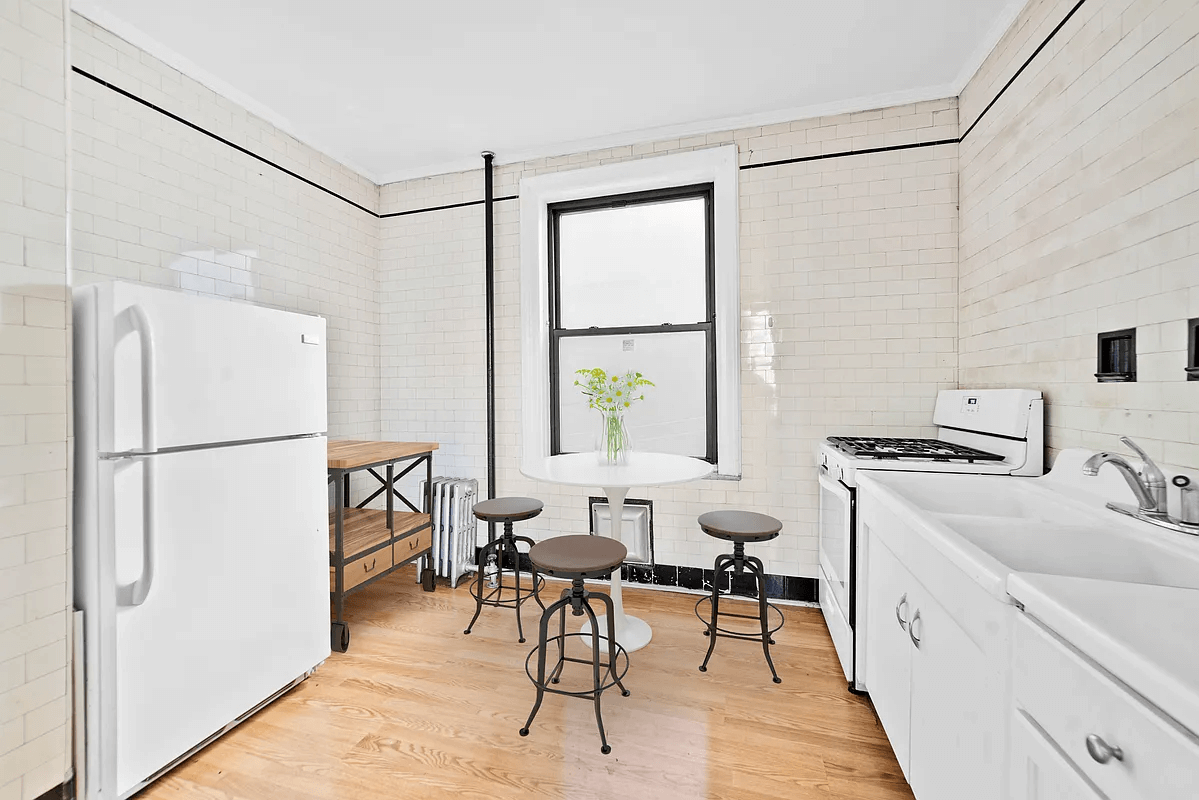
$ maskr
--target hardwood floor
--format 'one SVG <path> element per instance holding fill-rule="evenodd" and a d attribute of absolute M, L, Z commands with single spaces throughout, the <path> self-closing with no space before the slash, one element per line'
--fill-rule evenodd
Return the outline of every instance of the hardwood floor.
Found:
<path fill-rule="evenodd" d="M 524 614 L 527 644 L 518 644 L 512 611 L 487 607 L 470 636 L 461 634 L 475 607 L 463 583 L 455 591 L 440 582 L 434 594 L 422 592 L 410 568 L 353 596 L 347 603 L 352 639 L 349 653 L 335 654 L 307 681 L 144 791 L 143 800 L 293 798 L 297 800 L 428 798 L 682 798 L 872 800 L 912 797 L 868 701 L 849 694 L 818 609 L 788 607 L 772 653 L 783 684 L 774 685 L 757 643 L 720 639 L 707 673 L 697 672 L 708 641 L 693 613 L 694 595 L 625 588 L 626 608 L 650 623 L 655 635 L 649 646 L 633 654 L 626 681 L 631 697 L 605 691 L 602 710 L 612 752 L 602 756 L 591 702 L 548 694 L 528 737 L 518 736 L 536 694 L 522 666 L 535 641 L 539 608 L 529 603 Z M 577 665 L 576 675 L 581 689 L 590 680 L 588 667 Z M 550 582 L 547 595 L 556 598 L 563 584 Z"/>

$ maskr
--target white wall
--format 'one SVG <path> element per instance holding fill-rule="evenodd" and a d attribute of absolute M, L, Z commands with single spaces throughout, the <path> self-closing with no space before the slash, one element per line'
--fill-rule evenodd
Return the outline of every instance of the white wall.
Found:
<path fill-rule="evenodd" d="M 66 135 L 63 1 L 59 0 L 17 0 L 0 4 L 0 800 L 30 799 L 62 782 L 69 762 L 68 640 L 69 484 L 67 267 L 66 262 Z"/>
<path fill-rule="evenodd" d="M 968 386 L 1031 386 L 1047 395 L 1050 451 L 1071 447 L 1120 450 L 1118 435 L 1131 435 L 1156 459 L 1186 467 L 1199 467 L 1199 382 L 1186 382 L 1186 320 L 1199 315 L 1199 37 L 1199 6 L 1192 0 L 1087 0 L 961 144 L 961 213 L 960 380 Z M 1072 0 L 1032 0 L 961 94 L 963 132 L 1076 3 Z M 1126 384 L 1096 383 L 1096 333 L 1137 327 L 1138 381 Z"/>
<path fill-rule="evenodd" d="M 883 435 L 928 435 L 936 391 L 956 385 L 957 147 L 949 145 L 827 159 L 740 172 L 741 297 L 744 478 L 737 482 L 712 481 L 640 493 L 654 500 L 658 563 L 709 568 L 722 543 L 709 543 L 695 527 L 695 516 L 717 507 L 744 507 L 775 515 L 785 523 L 782 537 L 757 549 L 772 574 L 816 575 L 816 485 L 813 455 L 817 442 L 832 432 Z M 485 401 L 482 207 L 474 206 L 385 219 L 380 248 L 384 430 L 389 439 L 432 435 L 444 443 L 438 472 L 485 479 Z M 956 138 L 957 104 L 952 99 L 500 166 L 496 175 L 495 196 L 516 195 L 522 176 L 736 143 L 742 165 L 819 154 Z M 520 351 L 518 202 L 496 204 L 497 384 L 498 493 L 532 495 L 546 501 L 546 512 L 523 527 L 534 536 L 585 531 L 588 491 L 535 483 L 519 475 Z M 481 199 L 482 170 L 383 186 L 380 209 L 383 214 Z M 424 341 L 452 341 L 442 352 L 423 347 Z"/>
<path fill-rule="evenodd" d="M 74 281 L 131 280 L 324 316 L 328 320 L 329 435 L 373 439 L 379 435 L 379 310 L 377 296 L 378 218 L 83 76 L 71 76 L 74 165 Z M 378 187 L 93 23 L 74 14 L 71 64 L 313 181 L 373 211 L 378 201 Z"/>

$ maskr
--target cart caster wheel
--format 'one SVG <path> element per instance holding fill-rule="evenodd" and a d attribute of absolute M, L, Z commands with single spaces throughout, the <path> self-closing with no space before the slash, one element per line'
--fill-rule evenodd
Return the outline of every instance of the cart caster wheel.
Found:
<path fill-rule="evenodd" d="M 605 755 L 609 754 L 611 751 L 611 747 L 608 745 L 603 745 L 601 748 L 601 753 Z"/>
<path fill-rule="evenodd" d="M 772 681 L 776 684 L 781 684 L 782 682 L 781 678 L 777 677 L 774 677 Z"/>
<path fill-rule="evenodd" d="M 527 728 L 523 728 L 519 730 L 519 734 L 523 737 L 529 735 L 529 729 Z"/>
<path fill-rule="evenodd" d="M 345 653 L 348 649 L 350 639 L 350 634 L 348 625 L 343 622 L 333 622 L 331 626 L 331 639 L 330 644 L 332 651 Z"/>
<path fill-rule="evenodd" d="M 627 690 L 622 690 L 622 696 L 627 697 L 631 695 L 630 691 L 626 689 Z"/>
<path fill-rule="evenodd" d="M 702 672 L 706 672 L 707 671 L 706 666 L 701 666 L 697 669 Z"/>

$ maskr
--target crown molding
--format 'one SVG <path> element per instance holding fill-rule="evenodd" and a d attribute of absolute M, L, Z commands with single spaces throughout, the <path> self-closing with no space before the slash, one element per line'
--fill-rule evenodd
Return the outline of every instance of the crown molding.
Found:
<path fill-rule="evenodd" d="M 1031 0 L 1009 0 L 1009 2 L 999 14 L 985 36 L 965 63 L 952 84 L 954 96 L 959 96 L 966 86 L 974 76 L 1027 5 Z"/>

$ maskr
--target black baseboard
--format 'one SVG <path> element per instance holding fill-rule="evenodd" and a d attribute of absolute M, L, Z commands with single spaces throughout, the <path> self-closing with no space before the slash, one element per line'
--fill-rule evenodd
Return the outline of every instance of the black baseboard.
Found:
<path fill-rule="evenodd" d="M 52 788 L 35 799 L 37 800 L 71 800 L 75 797 L 74 782 L 74 778 Z"/>
<path fill-rule="evenodd" d="M 624 583 L 710 591 L 712 587 L 714 570 L 710 568 L 687 567 L 663 564 L 647 565 L 624 564 L 621 569 L 621 578 Z M 816 578 L 770 574 L 766 574 L 766 593 L 768 598 L 804 602 L 818 602 L 818 583 Z M 737 577 L 726 571 L 725 580 L 719 588 L 723 592 L 731 591 L 738 595 L 757 597 L 757 590 L 755 578 L 749 572 Z M 520 553 L 521 570 L 531 571 L 531 564 L 527 553 Z"/>

